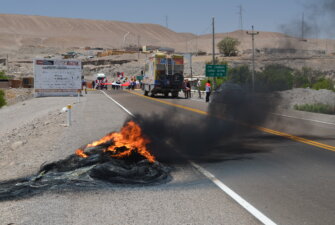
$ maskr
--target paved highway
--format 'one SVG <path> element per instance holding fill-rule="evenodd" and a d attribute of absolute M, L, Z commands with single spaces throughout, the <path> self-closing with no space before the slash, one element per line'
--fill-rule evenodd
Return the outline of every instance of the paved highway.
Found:
<path fill-rule="evenodd" d="M 172 180 L 165 184 L 145 186 L 133 185 L 112 185 L 108 188 L 94 188 L 79 190 L 61 190 L 55 189 L 29 198 L 0 202 L 0 224 L 31 225 L 49 225 L 67 224 L 90 225 L 94 224 L 105 225 L 129 225 L 150 224 L 154 225 L 187 224 L 209 225 L 214 224 L 260 224 L 260 222 L 247 212 L 209 180 L 183 159 L 178 156 L 178 162 L 170 161 Z M 31 112 L 25 108 L 37 106 L 36 113 L 41 110 L 46 111 L 45 115 L 39 119 L 42 126 L 29 126 L 37 134 L 27 136 L 27 144 L 13 149 L 7 149 L 0 145 L 0 152 L 4 157 L 0 157 L 1 180 L 11 179 L 36 173 L 43 162 L 50 162 L 62 159 L 73 153 L 77 148 L 100 138 L 111 131 L 118 131 L 129 115 L 121 108 L 99 91 L 94 91 L 82 97 L 79 104 L 75 98 L 35 98 L 14 107 L 10 106 L 5 110 L 0 118 L 0 122 L 15 127 L 17 123 L 13 120 L 6 120 L 12 114 L 19 110 L 22 117 L 31 116 Z M 125 92 L 117 92 L 117 100 L 125 104 L 134 114 L 142 110 L 143 114 L 149 114 L 153 111 L 161 112 L 172 107 L 153 102 Z M 75 102 L 72 109 L 72 126 L 68 127 L 58 124 L 66 122 L 66 114 L 59 114 L 60 109 L 71 101 Z M 46 109 L 50 107 L 50 101 L 57 105 L 56 117 L 49 115 Z M 194 112 L 182 111 L 182 115 L 193 116 Z M 57 121 L 50 126 L 51 120 Z M 15 135 L 24 135 L 19 132 Z M 16 129 L 21 131 L 20 126 Z M 161 149 L 159 145 L 156 150 Z"/>
<path fill-rule="evenodd" d="M 221 146 L 217 146 L 214 151 L 210 150 L 209 158 L 193 158 L 197 164 L 211 173 L 220 181 L 225 184 L 275 223 L 280 224 L 335 224 L 334 206 L 335 194 L 335 151 L 334 125 L 324 124 L 311 121 L 273 115 L 270 115 L 269 120 L 264 124 L 255 124 L 261 127 L 247 128 L 251 131 L 226 145 L 227 139 L 223 139 Z M 205 102 L 182 99 L 154 98 L 143 97 L 140 91 L 124 92 L 107 91 L 110 96 L 134 114 L 147 115 L 168 113 L 172 117 L 177 114 L 184 121 L 190 121 L 196 128 L 206 115 L 207 106 Z M 212 203 L 208 202 L 205 207 L 209 207 Z M 217 192 L 222 190 L 217 186 Z M 217 221 L 213 224 L 223 224 Z M 208 217 L 214 216 L 209 213 Z"/>
<path fill-rule="evenodd" d="M 66 119 L 65 114 L 59 114 L 60 109 L 75 98 L 37 98 L 14 106 L 10 106 L 1 112 L 0 123 L 12 128 L 16 128 L 17 134 L 8 138 L 15 141 L 16 135 L 27 140 L 26 144 L 10 150 L 1 146 L 0 151 L 4 157 L 0 158 L 2 180 L 25 176 L 35 173 L 43 162 L 50 162 L 64 158 L 73 153 L 77 148 L 100 138 L 106 133 L 119 130 L 126 119 L 130 117 L 129 113 L 134 114 L 152 140 L 150 147 L 158 159 L 172 168 L 172 180 L 165 184 L 149 186 L 119 185 L 112 185 L 108 188 L 93 188 L 80 191 L 55 189 L 30 198 L 0 202 L 0 224 L 30 225 L 59 224 L 101 225 L 118 224 L 202 224 L 282 224 L 334 224 L 335 177 L 334 172 L 334 126 L 300 119 L 271 115 L 267 123 L 257 125 L 262 127 L 242 126 L 218 119 L 208 119 L 206 102 L 192 100 L 143 97 L 139 91 L 130 92 L 122 91 L 105 91 L 106 95 L 99 91 L 93 91 L 82 97 L 80 103 L 73 104 L 73 122 L 71 128 L 61 125 Z M 17 110 L 24 119 L 32 117 L 31 110 L 35 110 L 34 124 L 27 121 L 27 134 L 19 133 L 20 129 L 16 120 L 7 120 Z M 51 100 L 57 109 L 49 109 Z M 45 112 L 41 118 L 37 112 Z"/>

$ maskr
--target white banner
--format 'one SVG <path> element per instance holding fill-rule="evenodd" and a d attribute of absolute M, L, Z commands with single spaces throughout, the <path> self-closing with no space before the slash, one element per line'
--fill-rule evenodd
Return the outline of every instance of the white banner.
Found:
<path fill-rule="evenodd" d="M 66 59 L 34 59 L 34 82 L 35 92 L 37 96 L 55 96 L 76 95 L 78 90 L 80 90 L 82 85 L 82 69 L 80 60 Z"/>

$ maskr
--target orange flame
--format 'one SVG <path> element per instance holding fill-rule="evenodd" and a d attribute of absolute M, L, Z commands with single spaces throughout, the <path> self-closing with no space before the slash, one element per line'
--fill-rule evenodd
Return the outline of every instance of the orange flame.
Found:
<path fill-rule="evenodd" d="M 82 149 L 77 149 L 75 153 L 77 155 L 81 157 L 86 158 L 88 157 L 84 152 Z"/>
<path fill-rule="evenodd" d="M 129 121 L 121 130 L 120 132 L 115 132 L 109 134 L 97 141 L 92 142 L 85 147 L 94 147 L 99 145 L 104 144 L 110 141 L 114 142 L 105 150 L 112 152 L 112 157 L 118 158 L 122 158 L 130 155 L 135 150 L 140 154 L 146 158 L 152 163 L 155 162 L 155 157 L 147 150 L 146 146 L 150 141 L 143 137 L 141 127 L 133 121 Z M 76 152 L 77 155 L 83 157 L 87 156 L 82 149 L 78 149 Z M 123 147 L 127 149 L 117 154 L 117 149 Z"/>

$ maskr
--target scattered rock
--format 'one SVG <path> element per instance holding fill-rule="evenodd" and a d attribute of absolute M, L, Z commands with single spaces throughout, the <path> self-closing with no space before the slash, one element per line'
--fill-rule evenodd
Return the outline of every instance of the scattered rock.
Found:
<path fill-rule="evenodd" d="M 11 144 L 10 148 L 11 146 L 11 150 L 12 148 L 14 150 L 22 146 L 27 143 L 26 139 L 25 141 L 17 141 Z"/>
<path fill-rule="evenodd" d="M 335 104 L 335 92 L 328 90 L 323 89 L 319 90 L 317 90 L 306 88 L 295 88 L 293 89 L 279 92 L 279 93 L 281 97 L 281 102 L 280 106 L 283 108 L 289 109 L 293 109 L 294 105 L 311 104 L 320 103 L 332 105 L 334 106 Z"/>
<path fill-rule="evenodd" d="M 33 89 L 31 88 L 12 88 L 8 89 L 5 89 L 5 94 L 7 105 L 12 105 L 16 103 L 24 101 L 33 97 Z M 23 105 L 27 104 L 25 103 L 21 104 Z"/>

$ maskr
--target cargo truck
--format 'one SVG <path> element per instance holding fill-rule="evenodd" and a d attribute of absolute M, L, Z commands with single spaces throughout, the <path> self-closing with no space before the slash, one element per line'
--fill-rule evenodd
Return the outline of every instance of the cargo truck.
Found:
<path fill-rule="evenodd" d="M 153 97 L 157 94 L 162 94 L 167 97 L 170 92 L 172 97 L 176 98 L 181 90 L 184 78 L 183 74 L 184 66 L 184 60 L 182 55 L 175 55 L 177 54 L 170 55 L 163 53 L 155 53 L 146 61 L 143 74 L 142 89 L 144 91 L 144 95 L 149 95 Z"/>

